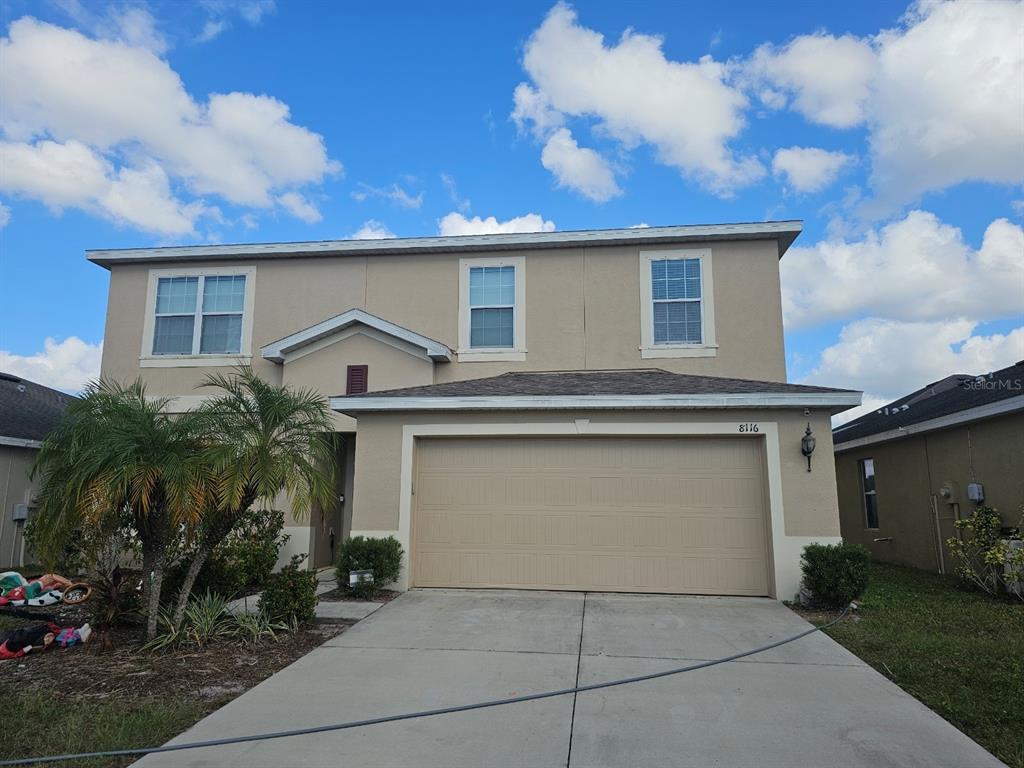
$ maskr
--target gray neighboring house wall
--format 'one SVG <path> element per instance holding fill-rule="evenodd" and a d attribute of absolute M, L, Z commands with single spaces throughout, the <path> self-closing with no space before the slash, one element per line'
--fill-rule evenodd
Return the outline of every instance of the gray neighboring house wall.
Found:
<path fill-rule="evenodd" d="M 942 573 L 954 570 L 944 541 L 957 534 L 953 521 L 970 514 L 976 505 L 969 497 L 969 484 L 980 484 L 984 492 L 984 504 L 999 510 L 1004 527 L 1019 525 L 1024 501 L 1024 362 L 983 375 L 956 374 L 937 381 L 832 431 L 842 538 L 868 547 L 876 559 Z M 866 478 L 866 467 L 873 476 Z"/>
<path fill-rule="evenodd" d="M 29 477 L 37 451 L 44 437 L 59 421 L 66 407 L 74 398 L 67 394 L 0 371 L 0 570 L 16 569 L 31 561 L 31 554 L 27 553 L 24 538 L 25 519 L 21 519 L 24 514 L 31 515 L 34 486 Z"/>

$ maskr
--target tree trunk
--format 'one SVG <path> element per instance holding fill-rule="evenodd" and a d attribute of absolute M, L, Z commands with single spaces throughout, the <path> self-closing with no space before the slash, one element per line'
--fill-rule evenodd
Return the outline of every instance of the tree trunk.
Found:
<path fill-rule="evenodd" d="M 155 559 L 155 550 L 150 540 L 144 538 L 142 542 L 142 600 L 141 604 L 145 611 L 148 620 L 152 590 L 151 577 L 154 569 Z"/>
<path fill-rule="evenodd" d="M 149 587 L 147 605 L 147 623 L 146 636 L 147 640 L 151 640 L 157 636 L 161 592 L 166 558 L 162 553 L 156 556 L 152 566 L 152 577 L 150 581 L 147 573 L 147 580 Z"/>
<path fill-rule="evenodd" d="M 178 596 L 173 618 L 174 627 L 179 627 L 183 619 L 191 593 L 192 588 L 203 566 L 206 562 L 216 543 L 218 543 L 224 536 L 216 537 L 216 542 L 213 535 L 208 535 L 203 538 L 192 560 L 186 573 Z"/>

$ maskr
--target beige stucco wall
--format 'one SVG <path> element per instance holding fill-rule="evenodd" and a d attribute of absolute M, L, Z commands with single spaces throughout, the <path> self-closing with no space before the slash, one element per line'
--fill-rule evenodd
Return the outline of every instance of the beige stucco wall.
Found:
<path fill-rule="evenodd" d="M 22 560 L 24 523 L 17 523 L 12 520 L 13 506 L 18 503 L 30 503 L 33 486 L 29 476 L 36 454 L 36 449 L 6 446 L 0 446 L 0 570 L 19 567 L 24 564 Z"/>
<path fill-rule="evenodd" d="M 836 456 L 837 486 L 843 539 L 868 546 L 876 559 L 936 571 L 940 569 L 939 542 L 953 533 L 949 520 L 957 511 L 950 504 L 957 504 L 961 514 L 968 514 L 974 506 L 966 497 L 967 483 L 982 482 L 986 496 L 985 504 L 999 509 L 1005 525 L 1016 525 L 1020 520 L 1024 493 L 1024 414 L 1019 413 L 841 452 Z M 866 530 L 861 492 L 859 460 L 872 457 L 875 467 L 879 529 Z M 949 483 L 955 494 L 948 501 L 938 495 L 941 487 Z M 933 497 L 938 505 L 941 532 L 937 533 Z M 946 570 L 950 570 L 948 557 L 943 556 Z M 876 542 L 875 538 L 892 540 Z"/>
<path fill-rule="evenodd" d="M 436 381 L 485 377 L 511 370 L 550 370 L 659 367 L 678 372 L 784 381 L 785 370 L 777 248 L 774 240 L 704 243 L 712 251 L 717 357 L 644 360 L 641 356 L 640 246 L 554 249 L 516 252 L 526 257 L 526 360 L 522 362 L 457 362 L 436 365 Z M 475 255 L 464 254 L 388 255 L 254 260 L 253 368 L 272 381 L 281 381 L 282 366 L 260 359 L 258 348 L 355 307 L 457 348 L 458 344 L 459 299 L 459 260 Z M 139 368 L 150 266 L 120 265 L 112 268 L 102 369 L 103 375 L 127 381 L 141 375 L 153 394 L 174 395 L 195 394 L 193 388 L 211 368 Z M 325 395 L 336 394 L 339 387 L 326 385 Z M 188 263 L 189 268 L 219 263 Z M 162 262 L 153 268 L 166 269 L 174 267 Z"/>
<path fill-rule="evenodd" d="M 656 425 L 675 422 L 730 425 L 743 423 L 776 424 L 779 456 L 777 474 L 780 480 L 785 537 L 793 537 L 787 542 L 774 541 L 774 547 L 787 549 L 788 571 L 779 595 L 788 598 L 802 543 L 809 538 L 831 539 L 840 535 L 829 414 L 823 411 L 804 416 L 800 410 L 758 410 L 730 411 L 710 410 L 665 411 L 565 412 L 543 411 L 506 413 L 494 412 L 379 414 L 360 414 L 353 495 L 352 531 L 383 535 L 400 530 L 400 512 L 403 487 L 402 464 L 403 429 L 407 425 L 457 425 L 468 430 L 480 424 L 512 424 L 518 431 L 526 425 L 572 424 L 578 420 L 588 420 L 594 424 L 631 423 Z M 810 473 L 800 450 L 800 441 L 809 420 L 818 442 Z"/>

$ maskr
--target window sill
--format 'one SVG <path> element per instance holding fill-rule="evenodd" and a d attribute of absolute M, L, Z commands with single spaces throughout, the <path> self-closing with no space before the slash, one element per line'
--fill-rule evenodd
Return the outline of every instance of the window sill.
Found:
<path fill-rule="evenodd" d="M 139 358 L 139 368 L 180 368 L 203 367 L 233 367 L 241 365 L 249 365 L 252 357 L 248 355 L 234 355 L 230 356 L 214 355 L 162 355 L 158 356 L 143 356 Z"/>
<path fill-rule="evenodd" d="M 526 360 L 526 350 L 474 349 L 462 349 L 457 350 L 458 362 L 522 362 Z"/>
<path fill-rule="evenodd" d="M 642 359 L 676 358 L 717 357 L 718 345 L 658 345 L 660 346 L 641 348 L 641 355 Z"/>

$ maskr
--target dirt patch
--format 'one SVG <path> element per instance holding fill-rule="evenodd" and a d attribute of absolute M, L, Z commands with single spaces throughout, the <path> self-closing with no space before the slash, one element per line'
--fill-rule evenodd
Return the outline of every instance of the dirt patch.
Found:
<path fill-rule="evenodd" d="M 181 698 L 224 704 L 331 638 L 344 632 L 352 623 L 332 622 L 278 636 L 277 640 L 266 640 L 256 645 L 247 645 L 231 640 L 220 640 L 202 647 L 189 647 L 160 652 L 141 652 L 141 630 L 134 628 L 116 629 L 113 636 L 115 647 L 113 651 L 101 652 L 97 642 L 65 649 L 53 648 L 14 660 L 0 661 L 0 690 L 9 685 L 23 691 L 46 691 L 52 696 L 75 701 L 113 699 L 119 701 L 148 699 Z M 74 623 L 61 616 L 56 622 L 63 625 Z M 10 627 L 14 620 L 9 618 L 4 623 Z M 16 621 L 32 623 L 20 617 Z"/>
<path fill-rule="evenodd" d="M 349 593 L 339 588 L 335 589 L 320 595 L 318 599 L 322 602 L 366 602 L 387 603 L 399 596 L 401 592 L 390 590 L 382 590 L 372 597 L 368 598 L 358 598 L 354 597 Z"/>

